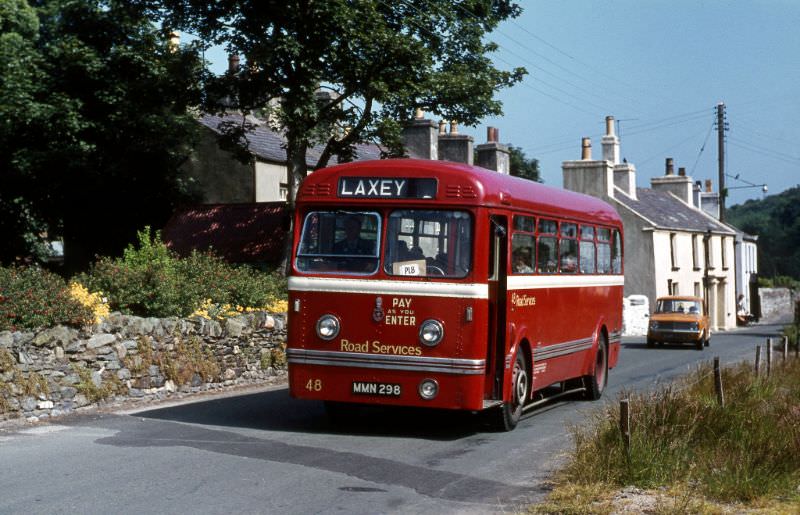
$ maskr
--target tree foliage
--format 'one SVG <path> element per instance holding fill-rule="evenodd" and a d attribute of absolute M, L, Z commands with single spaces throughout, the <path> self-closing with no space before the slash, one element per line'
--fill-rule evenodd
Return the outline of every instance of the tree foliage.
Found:
<path fill-rule="evenodd" d="M 771 195 L 761 200 L 748 200 L 743 204 L 734 206 L 726 210 L 726 220 L 744 232 L 758 236 L 758 267 L 760 275 L 768 277 L 789 276 L 795 279 L 800 279 L 800 187 L 794 187 L 776 195 Z"/>
<path fill-rule="evenodd" d="M 289 197 L 292 204 L 300 181 L 307 173 L 306 157 L 309 147 L 318 143 L 325 146 L 315 166 L 323 167 L 335 156 L 344 161 L 352 158 L 357 142 L 382 141 L 389 154 L 401 153 L 399 120 L 409 120 L 416 108 L 468 125 L 475 125 L 482 117 L 501 114 L 501 104 L 493 97 L 497 91 L 518 82 L 526 71 L 520 68 L 509 71 L 498 70 L 486 56 L 498 47 L 485 38 L 501 21 L 518 16 L 520 8 L 508 0 L 405 0 L 393 3 L 380 0 L 274 1 L 222 0 L 212 3 L 201 0 L 140 0 L 159 19 L 165 18 L 171 26 L 199 34 L 208 45 L 224 45 L 231 54 L 243 56 L 240 65 L 207 83 L 205 109 L 214 112 L 235 108 L 245 114 L 267 111 L 285 136 L 289 173 Z M 229 128 L 229 135 L 244 144 L 243 132 L 249 128 L 244 124 Z"/>
<path fill-rule="evenodd" d="M 187 110 L 200 102 L 201 65 L 195 48 L 169 48 L 167 36 L 128 2 L 105 0 L 13 0 L 0 7 L 0 70 L 0 172 L 2 176 L 0 237 L 13 243 L 0 251 L 0 260 L 8 261 L 31 252 L 33 246 L 48 237 L 65 239 L 65 257 L 72 268 L 84 266 L 95 253 L 119 253 L 144 224 L 162 225 L 176 204 L 186 197 L 189 189 L 180 179 L 178 169 L 189 153 L 197 124 Z"/>
<path fill-rule="evenodd" d="M 510 175 L 523 178 L 537 182 L 542 182 L 540 174 L 538 159 L 532 158 L 527 158 L 524 152 L 521 148 L 509 145 L 510 157 Z"/>

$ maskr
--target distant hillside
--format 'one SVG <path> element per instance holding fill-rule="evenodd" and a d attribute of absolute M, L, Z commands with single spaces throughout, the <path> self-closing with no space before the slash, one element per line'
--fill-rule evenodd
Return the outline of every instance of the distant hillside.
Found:
<path fill-rule="evenodd" d="M 758 243 L 759 275 L 764 277 L 789 276 L 800 280 L 800 187 L 794 187 L 776 195 L 771 195 L 762 200 L 749 200 L 743 204 L 733 206 L 726 211 L 726 221 L 747 233 L 759 236 Z"/>

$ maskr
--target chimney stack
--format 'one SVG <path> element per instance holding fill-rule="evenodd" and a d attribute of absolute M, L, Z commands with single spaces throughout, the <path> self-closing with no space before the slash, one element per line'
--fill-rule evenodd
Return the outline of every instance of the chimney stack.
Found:
<path fill-rule="evenodd" d="M 712 180 L 708 179 L 705 182 L 705 191 L 699 193 L 699 201 L 700 199 L 699 208 L 716 219 L 719 219 L 720 213 L 720 199 L 719 194 L 713 191 L 712 184 Z"/>
<path fill-rule="evenodd" d="M 597 197 L 606 200 L 614 199 L 614 167 L 610 161 L 604 160 L 592 160 L 591 149 L 591 139 L 585 136 L 581 141 L 581 160 L 566 161 L 562 162 L 562 177 L 564 189 Z"/>
<path fill-rule="evenodd" d="M 664 176 L 651 178 L 651 187 L 655 190 L 667 193 L 671 193 L 690 206 L 694 206 L 695 202 L 693 196 L 693 184 L 691 178 L 685 175 L 685 168 L 680 168 L 677 177 L 674 173 L 674 162 L 673 158 L 666 158 L 666 172 Z"/>
<path fill-rule="evenodd" d="M 411 158 L 434 160 L 438 159 L 438 149 L 437 124 L 433 121 L 424 118 L 424 114 L 419 108 L 415 113 L 414 119 L 408 122 L 403 129 L 401 135 L 402 142 L 405 149 Z M 442 126 L 441 123 L 439 126 L 441 131 Z"/>
<path fill-rule="evenodd" d="M 591 139 L 585 136 L 582 140 L 582 147 L 581 160 L 592 160 L 591 149 Z"/>
<path fill-rule="evenodd" d="M 178 31 L 169 31 L 169 37 L 168 48 L 170 53 L 174 53 L 178 51 L 180 43 L 180 35 Z"/>
<path fill-rule="evenodd" d="M 473 151 L 473 138 L 468 135 L 463 135 L 458 133 L 457 122 L 454 120 L 450 120 L 450 134 L 444 134 L 440 133 L 438 136 L 438 159 L 448 161 L 464 163 L 472 165 L 474 160 Z"/>
<path fill-rule="evenodd" d="M 230 54 L 228 58 L 228 71 L 235 74 L 238 70 L 240 63 L 240 59 L 239 55 L 235 54 Z"/>
<path fill-rule="evenodd" d="M 510 149 L 505 145 L 499 143 L 499 130 L 494 127 L 487 127 L 487 142 L 476 147 L 477 161 L 477 165 L 506 175 L 510 175 Z"/>
<path fill-rule="evenodd" d="M 610 162 L 613 166 L 619 163 L 619 151 L 620 143 L 619 138 L 615 135 L 614 120 L 614 116 L 608 116 L 605 118 L 606 126 L 606 134 L 602 137 L 601 144 L 602 142 L 603 159 Z"/>

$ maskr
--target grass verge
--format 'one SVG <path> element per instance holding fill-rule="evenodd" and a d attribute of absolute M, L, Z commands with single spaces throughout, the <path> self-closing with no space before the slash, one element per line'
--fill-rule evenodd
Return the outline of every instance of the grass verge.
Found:
<path fill-rule="evenodd" d="M 630 448 L 626 450 L 620 433 L 618 405 L 609 405 L 597 411 L 586 424 L 569 428 L 575 445 L 566 464 L 555 479 L 554 489 L 546 503 L 531 508 L 530 513 L 626 513 L 619 508 L 632 497 L 623 493 L 632 487 L 647 507 L 630 513 L 800 513 L 800 360 L 790 357 L 786 364 L 774 362 L 770 377 L 755 374 L 753 364 L 743 364 L 722 370 L 722 381 L 725 394 L 725 406 L 721 408 L 716 399 L 712 366 L 707 363 L 688 376 L 653 393 L 624 393 L 620 396 L 630 400 Z"/>

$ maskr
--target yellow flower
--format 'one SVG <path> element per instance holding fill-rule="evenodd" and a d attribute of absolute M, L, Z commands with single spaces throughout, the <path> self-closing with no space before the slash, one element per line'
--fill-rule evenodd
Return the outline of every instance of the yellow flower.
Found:
<path fill-rule="evenodd" d="M 90 293 L 86 287 L 75 281 L 69 283 L 69 294 L 82 305 L 90 309 L 94 316 L 94 322 L 99 323 L 110 314 L 110 310 L 107 304 L 107 300 L 103 297 L 102 292 L 98 292 Z"/>

